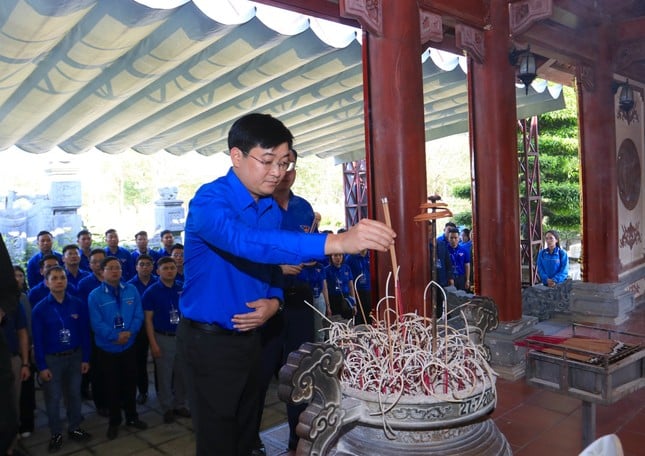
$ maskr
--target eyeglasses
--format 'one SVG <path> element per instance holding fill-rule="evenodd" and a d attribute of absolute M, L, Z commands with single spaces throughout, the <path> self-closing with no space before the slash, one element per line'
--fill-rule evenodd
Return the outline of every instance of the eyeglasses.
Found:
<path fill-rule="evenodd" d="M 277 162 L 262 160 L 249 153 L 245 155 L 252 158 L 259 163 L 269 172 L 273 167 L 277 166 L 281 172 L 287 172 L 295 170 L 295 162 L 286 161 L 282 162 Z"/>
<path fill-rule="evenodd" d="M 120 271 L 122 268 L 119 266 L 109 266 L 104 268 L 106 269 L 104 270 L 111 271 Z"/>

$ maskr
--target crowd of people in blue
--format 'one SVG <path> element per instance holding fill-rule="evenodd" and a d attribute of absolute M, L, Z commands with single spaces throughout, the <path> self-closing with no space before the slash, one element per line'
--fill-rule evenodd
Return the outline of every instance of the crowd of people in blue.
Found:
<path fill-rule="evenodd" d="M 43 388 L 50 433 L 48 451 L 57 452 L 64 443 L 60 406 L 63 402 L 67 415 L 67 440 L 86 441 L 92 437 L 81 426 L 81 401 L 92 400 L 99 415 L 106 417 L 107 439 L 117 439 L 121 424 L 143 431 L 148 425 L 138 417 L 137 404 L 147 403 L 149 383 L 146 364 L 150 353 L 155 365 L 155 385 L 165 424 L 179 417 L 193 419 L 197 455 L 221 455 L 260 456 L 266 453 L 259 432 L 266 390 L 289 354 L 304 342 L 321 341 L 329 318 L 354 319 L 356 324 L 369 323 L 373 308 L 370 271 L 370 252 L 388 250 L 397 235 L 382 222 L 364 219 L 346 231 L 318 232 L 320 217 L 306 200 L 292 192 L 298 158 L 290 131 L 278 120 L 266 114 L 251 114 L 236 120 L 229 132 L 230 170 L 226 175 L 202 186 L 190 202 L 182 246 L 168 229 L 160 233 L 161 249 L 150 249 L 146 231 L 136 232 L 134 252 L 121 247 L 117 229 L 105 231 L 106 248 L 92 249 L 92 234 L 87 230 L 79 231 L 76 244 L 65 245 L 60 253 L 53 250 L 53 236 L 48 230 L 37 233 L 38 252 L 29 261 L 25 272 L 20 266 L 13 266 L 13 284 L 2 283 L 1 326 L 10 360 L 10 383 L 11 398 L 0 397 L 0 453 L 14 454 L 17 435 L 27 438 L 34 429 L 35 375 Z M 442 236 L 436 239 L 436 271 L 439 284 L 470 291 L 472 282 L 470 232 L 448 223 Z M 288 447 L 295 450 L 299 439 L 295 428 L 304 406 L 286 405 L 290 429 Z M 541 262 L 551 272 L 559 254 L 551 251 Z M 2 242 L 3 264 L 8 256 Z M 559 278 L 548 276 L 545 283 Z M 17 295 L 15 307 L 9 304 Z"/>

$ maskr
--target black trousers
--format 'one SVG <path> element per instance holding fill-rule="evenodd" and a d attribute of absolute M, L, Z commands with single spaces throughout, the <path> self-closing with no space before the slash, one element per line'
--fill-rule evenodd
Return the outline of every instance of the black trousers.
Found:
<path fill-rule="evenodd" d="M 108 403 L 109 415 L 109 426 L 117 426 L 122 422 L 121 409 L 124 409 L 126 421 L 136 420 L 138 417 L 135 400 L 136 396 L 136 352 L 133 345 L 125 351 L 117 353 L 112 353 L 104 351 L 99 348 L 97 354 L 105 382 Z"/>
<path fill-rule="evenodd" d="M 18 420 L 12 392 L 13 390 L 13 374 L 11 364 L 11 355 L 2 329 L 0 327 L 0 454 L 5 454 L 15 438 L 18 430 Z"/>
<path fill-rule="evenodd" d="M 136 353 L 137 379 L 137 389 L 140 394 L 147 394 L 149 381 L 147 367 L 149 344 L 144 325 L 141 329 L 137 334 L 134 345 Z"/>
<path fill-rule="evenodd" d="M 181 319 L 177 333 L 178 354 L 185 364 L 186 370 L 187 388 L 196 438 L 196 456 L 249 456 L 255 446 L 260 392 L 260 364 L 261 346 L 259 332 L 255 331 L 237 335 L 207 332 L 191 327 L 189 319 Z"/>
<path fill-rule="evenodd" d="M 36 407 L 35 390 L 35 378 L 34 374 L 35 370 L 35 366 L 33 364 L 30 368 L 30 376 L 22 382 L 20 394 L 20 425 L 19 432 L 21 433 L 34 431 L 34 412 Z"/>
<path fill-rule="evenodd" d="M 102 409 L 108 409 L 109 404 L 107 392 L 106 380 L 104 376 L 99 353 L 101 350 L 96 346 L 93 335 L 92 337 L 92 349 L 90 359 L 90 369 L 86 375 L 91 387 L 93 401 L 97 410 Z M 83 387 L 83 379 L 82 381 L 82 389 Z"/>

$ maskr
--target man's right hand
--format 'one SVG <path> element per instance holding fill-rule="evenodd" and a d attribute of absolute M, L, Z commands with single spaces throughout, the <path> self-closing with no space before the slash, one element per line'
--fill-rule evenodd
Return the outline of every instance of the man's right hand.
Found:
<path fill-rule="evenodd" d="M 284 275 L 298 275 L 302 270 L 302 265 L 280 265 L 281 270 Z"/>
<path fill-rule="evenodd" d="M 115 344 L 122 345 L 126 344 L 131 336 L 131 332 L 129 331 L 121 331 Z"/>
<path fill-rule="evenodd" d="M 359 223 L 351 227 L 348 231 L 341 233 L 328 235 L 325 245 L 325 254 L 328 255 L 335 253 L 357 253 L 365 249 L 386 252 L 394 243 L 397 234 L 385 224 L 378 221 L 364 218 L 359 221 Z"/>

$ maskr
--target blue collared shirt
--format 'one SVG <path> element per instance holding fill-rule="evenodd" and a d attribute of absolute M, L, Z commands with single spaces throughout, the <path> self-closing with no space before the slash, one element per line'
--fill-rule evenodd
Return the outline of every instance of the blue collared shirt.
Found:
<path fill-rule="evenodd" d="M 88 298 L 88 306 L 91 326 L 94 333 L 96 346 L 107 352 L 116 353 L 124 351 L 132 346 L 143 322 L 143 313 L 140 296 L 135 287 L 131 284 L 120 282 L 118 288 L 113 287 L 103 282 L 101 286 L 92 291 Z M 131 336 L 126 344 L 121 345 L 115 344 L 121 331 L 131 331 Z M 115 318 L 119 314 L 123 320 L 123 328 L 115 328 Z"/>
<path fill-rule="evenodd" d="M 163 282 L 159 281 L 149 287 L 143 295 L 142 300 L 143 308 L 144 312 L 149 311 L 153 312 L 152 324 L 155 330 L 167 332 L 176 332 L 177 324 L 170 323 L 170 315 L 171 311 L 179 311 L 179 300 L 182 293 L 182 283 L 176 280 L 171 287 L 166 286 Z"/>
<path fill-rule="evenodd" d="M 144 292 L 151 286 L 155 283 L 157 282 L 157 278 L 155 276 L 151 276 L 150 280 L 149 280 L 147 285 L 143 283 L 140 279 L 138 274 L 137 274 L 127 282 L 133 285 L 134 285 L 137 290 L 138 291 L 140 296 L 143 297 Z"/>
<path fill-rule="evenodd" d="M 365 290 L 371 290 L 370 260 L 369 253 L 364 256 L 360 254 L 348 255 L 346 258 L 346 264 L 350 269 L 355 280 L 355 285 L 356 289 Z"/>
<path fill-rule="evenodd" d="M 80 300 L 66 293 L 63 302 L 59 303 L 51 294 L 38 303 L 32 311 L 32 328 L 35 358 L 38 369 L 42 370 L 47 368 L 45 355 L 63 352 L 81 347 L 83 362 L 89 362 L 91 346 L 90 341 L 88 316 Z M 69 330 L 69 343 L 62 342 L 60 332 L 63 328 Z"/>
<path fill-rule="evenodd" d="M 185 233 L 184 291 L 180 300 L 180 309 L 183 316 L 201 322 L 216 323 L 226 328 L 233 329 L 231 318 L 235 315 L 252 311 L 245 304 L 263 298 L 284 297 L 280 286 L 281 272 L 277 264 L 297 264 L 324 256 L 325 234 L 305 234 L 280 230 L 281 211 L 272 197 L 261 198 L 256 202 L 250 193 L 231 169 L 226 175 L 201 187 L 189 204 Z"/>
<path fill-rule="evenodd" d="M 349 282 L 353 280 L 353 276 L 349 267 L 346 263 L 342 263 L 339 267 L 331 264 L 325 268 L 327 286 L 329 295 L 337 295 L 350 296 L 350 284 Z"/>

